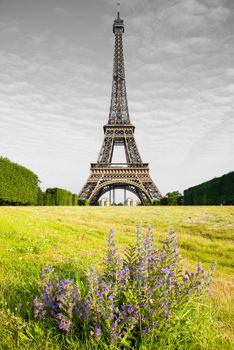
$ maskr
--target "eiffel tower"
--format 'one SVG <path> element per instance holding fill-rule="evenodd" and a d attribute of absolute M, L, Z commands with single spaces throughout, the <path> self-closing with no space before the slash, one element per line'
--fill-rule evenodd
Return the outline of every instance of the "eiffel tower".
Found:
<path fill-rule="evenodd" d="M 118 5 L 117 19 L 114 20 L 113 28 L 113 32 L 115 36 L 114 59 L 112 89 L 110 110 L 108 123 L 104 127 L 104 140 L 96 163 L 91 163 L 91 173 L 86 183 L 79 194 L 79 198 L 88 200 L 91 205 L 98 203 L 98 199 L 105 193 L 120 188 L 134 193 L 140 200 L 142 205 L 146 204 L 162 197 L 158 189 L 149 175 L 149 167 L 147 163 L 143 163 L 134 137 L 135 128 L 130 122 L 127 99 L 124 62 L 123 45 L 124 21 L 120 17 L 120 11 Z M 124 146 L 127 163 L 112 163 L 113 151 L 116 145 Z"/>

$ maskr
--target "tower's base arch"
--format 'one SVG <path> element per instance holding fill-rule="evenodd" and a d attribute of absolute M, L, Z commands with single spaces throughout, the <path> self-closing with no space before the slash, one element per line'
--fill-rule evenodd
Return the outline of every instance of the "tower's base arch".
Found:
<path fill-rule="evenodd" d="M 91 173 L 88 179 L 79 196 L 88 200 L 91 205 L 97 204 L 99 198 L 105 193 L 113 189 L 122 188 L 134 193 L 140 200 L 142 205 L 144 205 L 153 201 L 161 198 L 161 194 L 150 177 L 149 172 L 148 164 L 143 163 L 139 165 L 139 164 L 128 166 L 125 164 L 119 164 L 117 165 L 112 163 L 112 166 L 104 164 L 94 163 L 96 164 L 91 164 Z"/>
<path fill-rule="evenodd" d="M 100 186 L 94 191 L 92 196 L 90 199 L 90 205 L 97 205 L 100 198 L 106 193 L 114 190 L 121 189 L 128 191 L 132 193 L 137 196 L 141 203 L 141 205 L 144 205 L 151 202 L 151 200 L 148 195 L 144 190 L 135 184 L 131 183 L 123 182 L 118 182 L 116 183 L 107 183 Z"/>

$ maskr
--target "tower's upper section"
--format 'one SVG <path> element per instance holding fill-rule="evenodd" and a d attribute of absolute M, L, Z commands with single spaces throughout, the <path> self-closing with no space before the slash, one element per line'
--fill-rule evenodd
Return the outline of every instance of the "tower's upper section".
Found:
<path fill-rule="evenodd" d="M 113 33 L 115 34 L 117 30 L 121 31 L 123 34 L 124 30 L 124 21 L 120 19 L 120 6 L 118 3 L 117 19 L 114 20 L 113 27 Z"/>
<path fill-rule="evenodd" d="M 110 111 L 108 124 L 114 124 L 118 125 L 125 124 L 130 124 L 127 99 L 126 89 L 125 72 L 124 63 L 123 44 L 124 22 L 120 17 L 120 12 L 118 7 L 117 17 L 114 21 L 113 26 L 113 32 L 115 36 L 114 59 L 113 71 L 112 90 Z"/>

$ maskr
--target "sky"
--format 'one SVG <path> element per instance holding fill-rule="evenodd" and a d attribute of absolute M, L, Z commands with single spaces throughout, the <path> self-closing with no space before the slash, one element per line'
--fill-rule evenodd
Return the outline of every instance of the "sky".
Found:
<path fill-rule="evenodd" d="M 60 187 L 79 193 L 90 173 L 90 163 L 96 162 L 104 136 L 103 125 L 107 123 L 109 114 L 112 78 L 114 41 L 112 30 L 113 21 L 116 16 L 116 0 L 0 0 L 0 155 L 28 168 L 38 175 L 43 189 L 50 187 Z M 234 0 L 121 0 L 121 16 L 125 21 L 124 47 L 127 93 L 131 123 L 136 126 L 135 137 L 143 161 L 149 163 L 150 175 L 163 195 L 170 191 L 185 189 L 226 173 L 233 171 L 234 129 Z"/>

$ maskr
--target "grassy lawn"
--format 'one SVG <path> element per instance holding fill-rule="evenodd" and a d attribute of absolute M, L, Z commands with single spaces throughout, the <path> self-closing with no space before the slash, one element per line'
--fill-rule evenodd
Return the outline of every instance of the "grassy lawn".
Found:
<path fill-rule="evenodd" d="M 222 347 L 217 345 L 217 349 L 234 349 L 233 309 L 234 273 L 234 248 L 233 243 L 234 233 L 234 207 L 202 207 L 34 207 L 0 207 L 0 320 L 0 349 L 63 349 L 57 344 L 50 344 L 47 333 L 41 328 L 34 327 L 32 332 L 33 316 L 32 300 L 38 292 L 38 279 L 41 269 L 47 262 L 51 262 L 68 276 L 78 277 L 92 265 L 101 267 L 101 258 L 106 241 L 106 236 L 110 228 L 115 228 L 117 243 L 121 249 L 134 239 L 136 225 L 141 225 L 145 230 L 149 225 L 154 227 L 157 241 L 159 246 L 169 229 L 173 228 L 177 231 L 177 235 L 184 266 L 193 267 L 200 260 L 207 269 L 212 261 L 218 263 L 212 287 L 207 302 L 212 324 L 209 326 L 215 328 L 220 336 Z M 213 349 L 208 345 L 201 344 L 200 349 Z"/>

